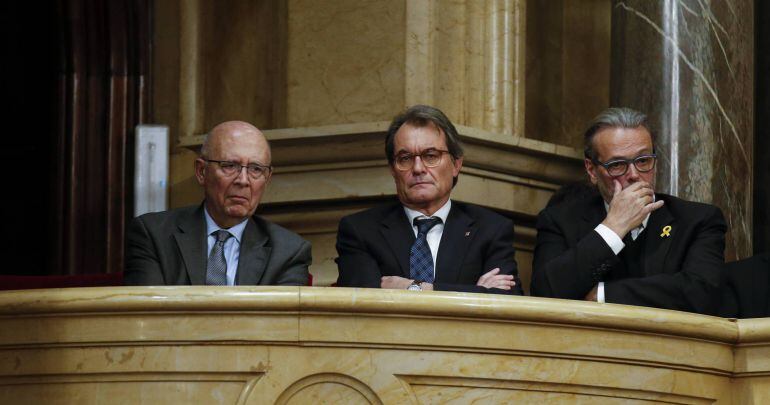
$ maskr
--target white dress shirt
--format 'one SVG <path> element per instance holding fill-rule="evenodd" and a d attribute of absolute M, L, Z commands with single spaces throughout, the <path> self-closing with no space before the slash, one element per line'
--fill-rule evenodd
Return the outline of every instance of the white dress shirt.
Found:
<path fill-rule="evenodd" d="M 625 245 L 620 236 L 618 235 L 608 227 L 600 223 L 595 229 L 612 250 L 615 255 L 618 255 Z M 646 228 L 650 215 L 649 213 L 642 222 L 640 226 L 635 228 L 630 231 L 632 240 L 636 240 L 640 233 Z M 599 282 L 597 288 L 597 302 L 604 303 L 605 301 L 604 286 L 604 282 Z M 609 209 L 609 206 L 605 201 L 604 205 L 607 213 Z M 653 197 L 653 203 L 655 200 L 653 195 Z"/>
<path fill-rule="evenodd" d="M 414 222 L 415 218 L 433 218 L 437 217 L 441 219 L 441 223 L 437 224 L 430 229 L 426 235 L 426 239 L 430 249 L 433 260 L 433 273 L 435 279 L 435 271 L 437 260 L 437 255 L 443 231 L 451 206 L 451 200 L 448 200 L 444 205 L 431 216 L 427 216 L 420 212 L 411 209 L 404 206 L 405 212 L 416 237 L 418 233 L 418 229 Z"/>
<path fill-rule="evenodd" d="M 227 268 L 226 279 L 227 277 L 227 285 L 231 286 L 235 285 L 235 278 L 237 274 L 237 270 L 239 261 L 239 255 L 240 245 L 244 231 L 248 221 L 248 218 L 236 225 L 227 229 L 219 227 L 211 217 L 205 208 L 204 211 L 207 228 L 207 239 L 208 247 L 206 257 L 208 257 L 216 241 L 216 237 L 211 234 L 221 229 L 227 230 L 232 236 L 225 241 L 224 246 L 224 252 Z"/>

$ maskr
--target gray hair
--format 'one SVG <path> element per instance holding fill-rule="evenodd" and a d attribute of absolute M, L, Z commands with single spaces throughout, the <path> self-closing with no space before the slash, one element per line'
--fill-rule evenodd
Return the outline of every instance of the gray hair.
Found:
<path fill-rule="evenodd" d="M 204 135 L 202 143 L 200 150 L 200 156 L 204 158 L 209 158 L 210 147 L 209 144 L 210 134 L 208 133 Z"/>
<path fill-rule="evenodd" d="M 437 108 L 425 105 L 416 105 L 409 108 L 404 112 L 395 117 L 391 123 L 387 132 L 385 147 L 386 156 L 390 165 L 394 163 L 395 158 L 394 153 L 394 139 L 397 132 L 404 124 L 408 123 L 420 127 L 425 126 L 432 123 L 444 133 L 448 150 L 453 159 L 460 159 L 463 155 L 463 149 L 459 139 L 459 135 L 455 127 L 444 113 Z"/>
<path fill-rule="evenodd" d="M 605 110 L 592 120 L 584 134 L 584 157 L 595 162 L 596 158 L 596 154 L 593 148 L 593 139 L 596 134 L 603 129 L 608 128 L 628 128 L 630 129 L 642 127 L 649 132 L 654 146 L 654 136 L 648 125 L 647 116 L 643 113 L 633 109 L 625 107 L 613 107 Z"/>

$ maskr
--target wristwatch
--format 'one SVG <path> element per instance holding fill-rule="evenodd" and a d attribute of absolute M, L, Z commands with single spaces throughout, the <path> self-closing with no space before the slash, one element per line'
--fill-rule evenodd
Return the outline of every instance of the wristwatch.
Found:
<path fill-rule="evenodd" d="M 407 288 L 407 290 L 416 291 L 422 291 L 422 286 L 421 288 L 420 283 L 413 279 L 412 284 L 410 284 Z"/>

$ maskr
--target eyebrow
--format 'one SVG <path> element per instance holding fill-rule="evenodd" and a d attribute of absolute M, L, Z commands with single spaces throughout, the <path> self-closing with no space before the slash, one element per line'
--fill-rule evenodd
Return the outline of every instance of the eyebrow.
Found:
<path fill-rule="evenodd" d="M 655 152 L 646 149 L 637 153 L 632 157 L 618 156 L 614 156 L 607 159 L 606 162 L 609 162 L 619 160 L 631 160 L 641 156 L 647 155 L 651 155 Z"/>
<path fill-rule="evenodd" d="M 417 155 L 418 154 L 429 151 L 435 151 L 439 149 L 435 147 L 429 147 L 418 152 Z M 396 155 L 407 154 L 416 154 L 414 153 L 410 152 L 404 149 L 400 149 L 396 154 Z"/>

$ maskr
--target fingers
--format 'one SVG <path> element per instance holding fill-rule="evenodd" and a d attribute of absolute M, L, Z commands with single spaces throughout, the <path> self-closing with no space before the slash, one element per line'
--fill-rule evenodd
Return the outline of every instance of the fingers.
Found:
<path fill-rule="evenodd" d="M 617 195 L 623 190 L 622 187 L 621 183 L 616 179 L 613 179 L 614 189 L 614 194 L 612 195 Z"/>
<path fill-rule="evenodd" d="M 382 276 L 381 279 L 381 288 L 390 289 L 404 289 L 408 287 L 412 282 L 412 280 L 397 276 Z"/>
<path fill-rule="evenodd" d="M 622 190 L 630 194 L 634 194 L 639 196 L 646 195 L 653 195 L 654 193 L 653 187 L 648 182 L 639 181 L 641 182 L 636 182 L 630 185 L 626 189 Z M 618 182 L 617 180 L 613 180 L 614 182 Z"/>
<path fill-rule="evenodd" d="M 479 280 L 477 285 L 481 285 L 481 283 L 485 283 L 494 276 L 498 274 L 500 270 L 499 268 L 495 268 L 482 275 Z"/>
<path fill-rule="evenodd" d="M 660 208 L 664 205 L 664 201 L 660 200 L 658 201 L 652 202 L 648 204 L 644 207 L 643 211 L 645 215 Z"/>
<path fill-rule="evenodd" d="M 500 289 L 509 290 L 516 285 L 513 275 L 505 274 L 499 274 L 499 268 L 496 268 L 491 271 L 483 275 L 478 281 L 477 285 L 487 288 L 496 288 Z"/>

